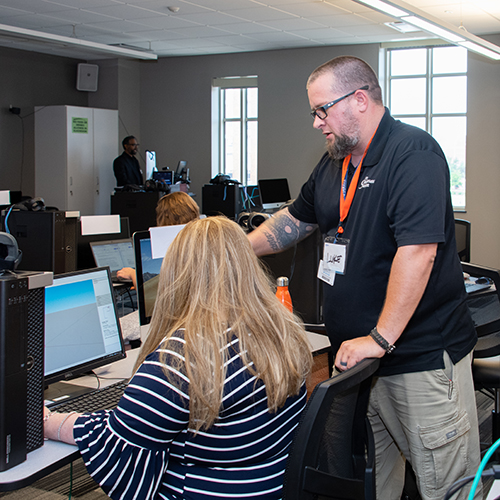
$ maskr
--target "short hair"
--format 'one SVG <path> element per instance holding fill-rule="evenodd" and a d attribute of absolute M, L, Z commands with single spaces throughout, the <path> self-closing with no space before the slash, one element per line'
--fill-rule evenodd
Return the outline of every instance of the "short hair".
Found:
<path fill-rule="evenodd" d="M 156 220 L 157 226 L 165 226 L 185 224 L 195 219 L 199 219 L 200 213 L 199 208 L 196 202 L 187 193 L 180 191 L 164 195 L 158 202 L 156 208 Z"/>
<path fill-rule="evenodd" d="M 379 82 L 376 74 L 369 64 L 357 57 L 353 56 L 339 56 L 321 65 L 312 72 L 307 83 L 307 88 L 319 77 L 330 73 L 333 77 L 333 90 L 341 94 L 346 94 L 367 85 L 369 86 L 367 92 L 371 99 L 378 104 L 382 105 L 382 94 Z"/>
<path fill-rule="evenodd" d="M 225 217 L 217 216 L 192 221 L 178 234 L 167 250 L 161 269 L 157 298 L 149 332 L 137 361 L 135 369 L 163 342 L 162 348 L 175 350 L 174 343 L 169 341 L 176 331 L 183 329 L 185 342 L 182 357 L 173 356 L 174 370 L 186 375 L 189 383 L 189 427 L 196 430 L 209 428 L 220 414 L 229 352 L 225 348 L 233 335 L 239 339 L 240 356 L 249 371 L 264 382 L 269 412 L 275 412 L 285 404 L 287 397 L 298 394 L 303 383 L 311 368 L 312 358 L 305 330 L 300 319 L 285 308 L 275 295 L 271 279 L 265 272 L 242 227 Z M 179 380 L 166 371 L 166 375 L 173 384 L 178 384 Z M 159 355 L 162 363 L 166 356 L 165 351 Z"/>
<path fill-rule="evenodd" d="M 126 137 L 125 137 L 122 142 L 123 149 L 129 142 L 131 141 L 129 140 L 135 139 L 137 140 L 135 136 L 131 135 Z"/>

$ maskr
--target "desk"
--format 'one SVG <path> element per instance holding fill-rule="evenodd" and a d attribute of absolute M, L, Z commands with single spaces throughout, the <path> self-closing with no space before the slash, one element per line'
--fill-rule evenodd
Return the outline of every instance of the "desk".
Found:
<path fill-rule="evenodd" d="M 76 446 L 50 440 L 44 442 L 44 446 L 27 454 L 27 460 L 13 468 L 0 473 L 0 491 L 11 491 L 28 486 L 32 483 L 80 457 L 80 452 Z M 102 388 L 119 380 L 130 377 L 136 360 L 141 349 L 126 350 L 127 358 L 103 367 L 95 369 L 94 371 L 100 378 Z M 327 336 L 311 332 L 307 332 L 310 341 L 313 354 L 319 354 L 328 351 L 330 344 Z M 95 387 L 97 379 L 93 376 L 84 376 L 67 383 L 90 387 Z"/>
<path fill-rule="evenodd" d="M 0 473 L 0 491 L 10 491 L 28 486 L 32 483 L 80 457 L 80 452 L 76 446 L 49 440 L 40 448 L 28 453 L 26 461 L 6 471 Z M 93 370 L 101 379 L 101 386 L 104 387 L 124 378 L 129 378 L 132 374 L 132 370 L 140 350 L 136 349 L 126 351 L 127 357 L 115 363 Z M 66 382 L 89 387 L 96 387 L 96 378 L 92 376 L 85 376 Z"/>

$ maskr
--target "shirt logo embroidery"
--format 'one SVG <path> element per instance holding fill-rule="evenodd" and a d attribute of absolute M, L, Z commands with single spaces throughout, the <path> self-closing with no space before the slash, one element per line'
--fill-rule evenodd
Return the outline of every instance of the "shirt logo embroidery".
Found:
<path fill-rule="evenodd" d="M 375 183 L 375 180 L 369 179 L 367 175 L 361 182 L 359 187 L 358 189 L 368 188 L 370 185 Z"/>

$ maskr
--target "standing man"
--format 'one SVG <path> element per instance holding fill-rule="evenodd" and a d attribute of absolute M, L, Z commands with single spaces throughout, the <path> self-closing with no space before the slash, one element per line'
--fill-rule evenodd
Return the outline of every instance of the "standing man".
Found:
<path fill-rule="evenodd" d="M 442 499 L 449 486 L 458 479 L 475 473 L 480 463 L 478 426 L 471 370 L 471 352 L 476 342 L 475 330 L 468 310 L 460 263 L 457 257 L 449 180 L 449 170 L 444 154 L 434 139 L 422 130 L 394 120 L 384 106 L 377 77 L 369 65 L 356 57 L 342 56 L 325 63 L 311 74 L 307 87 L 314 127 L 325 135 L 327 150 L 292 205 L 278 213 L 248 236 L 257 254 L 278 253 L 306 237 L 318 226 L 326 239 L 319 275 L 324 282 L 324 318 L 338 370 L 350 368 L 364 358 L 374 357 L 383 358 L 370 396 L 369 415 L 376 442 L 377 499 L 400 500 L 404 484 L 405 459 L 409 460 L 416 474 L 419 491 L 424 500 Z M 466 492 L 462 491 L 459 499 L 466 499 Z"/>
<path fill-rule="evenodd" d="M 142 171 L 140 168 L 139 163 L 135 155 L 137 154 L 139 145 L 136 138 L 133 136 L 128 136 L 123 139 L 122 144 L 124 151 L 121 155 L 114 160 L 113 165 L 114 172 L 117 182 L 117 186 L 123 186 L 131 184 L 136 185 L 143 185 Z"/>

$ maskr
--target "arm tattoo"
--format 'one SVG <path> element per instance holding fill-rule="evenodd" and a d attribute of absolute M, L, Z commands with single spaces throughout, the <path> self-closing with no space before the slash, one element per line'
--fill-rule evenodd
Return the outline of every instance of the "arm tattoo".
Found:
<path fill-rule="evenodd" d="M 316 229 L 317 225 L 303 222 L 296 219 L 285 209 L 267 221 L 263 228 L 266 239 L 271 249 L 275 253 L 285 250 L 297 243 L 311 234 Z"/>

